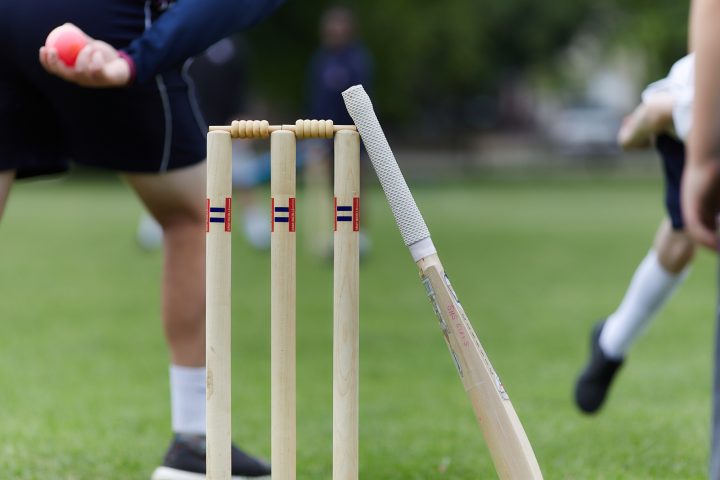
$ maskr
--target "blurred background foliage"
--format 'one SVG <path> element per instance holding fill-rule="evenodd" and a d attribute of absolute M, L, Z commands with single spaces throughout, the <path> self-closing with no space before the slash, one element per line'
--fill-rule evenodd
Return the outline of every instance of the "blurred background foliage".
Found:
<path fill-rule="evenodd" d="M 440 2 L 425 0 L 366 0 L 343 4 L 355 10 L 362 39 L 373 54 L 375 69 L 374 96 L 376 104 L 388 121 L 401 123 L 427 115 L 436 118 L 463 118 L 488 116 L 502 99 L 504 87 L 515 82 L 539 82 L 552 90 L 571 90 L 580 88 L 574 66 L 567 63 L 566 53 L 575 45 L 590 41 L 598 58 L 586 59 L 592 64 L 599 63 L 620 51 L 629 52 L 632 62 L 643 65 L 636 76 L 637 88 L 665 74 L 672 63 L 686 52 L 688 2 L 672 0 L 550 0 L 543 2 L 532 0 L 482 1 L 474 0 L 453 0 Z M 251 54 L 249 64 L 251 84 L 255 90 L 273 103 L 298 112 L 303 110 L 306 65 L 319 41 L 317 24 L 324 9 L 337 3 L 322 0 L 310 3 L 290 0 L 273 18 L 247 34 Z"/>

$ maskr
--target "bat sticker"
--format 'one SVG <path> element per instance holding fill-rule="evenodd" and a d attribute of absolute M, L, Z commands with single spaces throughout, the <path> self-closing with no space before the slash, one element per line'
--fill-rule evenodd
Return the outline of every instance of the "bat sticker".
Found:
<path fill-rule="evenodd" d="M 434 291 L 430 279 L 423 275 L 422 277 L 422 281 L 427 293 L 427 295 L 430 300 L 438 320 L 446 342 L 454 361 L 457 371 L 462 379 L 464 375 L 463 370 L 455 352 L 452 348 L 449 338 L 449 330 L 447 324 L 444 319 Z"/>
<path fill-rule="evenodd" d="M 478 338 L 473 328 L 472 327 L 459 299 L 451 284 L 449 278 L 445 272 L 443 272 L 443 280 L 449 291 L 456 305 L 456 310 L 464 327 L 464 334 L 469 332 L 473 342 L 481 353 L 484 361 L 494 380 L 497 391 L 504 400 L 509 400 L 509 397 L 499 377 L 493 368 L 485 351 L 482 347 Z M 434 292 L 433 294 L 433 302 L 434 300 Z"/>
<path fill-rule="evenodd" d="M 430 300 L 443 332 L 448 337 L 448 328 L 446 322 L 445 322 L 441 313 L 440 308 L 437 302 L 435 294 L 430 281 L 427 277 L 423 276 L 422 281 L 427 293 L 427 295 Z"/>
<path fill-rule="evenodd" d="M 458 310 L 464 322 L 469 323 L 468 317 L 464 310 L 460 301 L 446 273 L 443 271 L 443 279 L 458 307 Z M 473 328 L 467 328 L 473 340 L 477 347 L 482 349 L 480 342 Z"/>

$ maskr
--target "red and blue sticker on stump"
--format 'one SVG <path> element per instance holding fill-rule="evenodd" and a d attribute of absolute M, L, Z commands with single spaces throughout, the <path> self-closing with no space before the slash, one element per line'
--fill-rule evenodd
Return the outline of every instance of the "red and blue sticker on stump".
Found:
<path fill-rule="evenodd" d="M 271 232 L 275 232 L 275 223 L 287 223 L 289 232 L 296 232 L 296 212 L 295 197 L 289 197 L 287 206 L 275 205 L 275 198 L 271 198 Z"/>
<path fill-rule="evenodd" d="M 338 222 L 352 222 L 352 227 L 353 231 L 359 231 L 360 222 L 359 217 L 360 201 L 359 197 L 353 197 L 353 201 L 352 205 L 338 205 L 337 197 L 334 198 L 334 208 L 335 212 L 334 219 L 334 231 L 337 231 L 337 226 Z"/>
<path fill-rule="evenodd" d="M 231 220 L 232 200 L 230 197 L 226 197 L 224 207 L 215 207 L 211 206 L 210 199 L 207 199 L 206 226 L 206 232 L 210 232 L 210 223 L 224 223 L 224 232 L 231 232 Z"/>

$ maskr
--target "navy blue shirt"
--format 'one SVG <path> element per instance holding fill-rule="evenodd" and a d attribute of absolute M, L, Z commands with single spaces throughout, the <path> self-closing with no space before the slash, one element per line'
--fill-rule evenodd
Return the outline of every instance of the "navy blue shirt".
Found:
<path fill-rule="evenodd" d="M 348 88 L 357 84 L 361 84 L 369 91 L 372 74 L 372 65 L 369 53 L 360 43 L 354 43 L 345 48 L 333 50 L 322 48 L 315 53 L 309 66 L 308 79 L 309 112 L 310 118 L 321 119 L 329 119 L 338 124 L 353 124 L 342 99 L 341 93 Z"/>

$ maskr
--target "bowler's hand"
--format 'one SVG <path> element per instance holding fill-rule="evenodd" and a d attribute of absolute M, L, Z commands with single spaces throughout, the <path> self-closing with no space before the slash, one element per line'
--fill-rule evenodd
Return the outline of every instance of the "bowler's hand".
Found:
<path fill-rule="evenodd" d="M 39 61 L 48 72 L 68 81 L 84 87 L 98 88 L 123 87 L 129 83 L 131 75 L 131 69 L 126 60 L 120 56 L 115 48 L 104 42 L 97 40 L 91 40 L 79 53 L 74 67 L 69 67 L 59 59 L 56 48 L 41 47 L 39 53 Z"/>
<path fill-rule="evenodd" d="M 685 224 L 688 232 L 695 241 L 717 252 L 718 251 L 717 216 L 720 211 L 720 161 L 710 161 L 700 162 L 687 162 L 684 169 L 681 192 L 682 198 L 682 211 Z"/>

